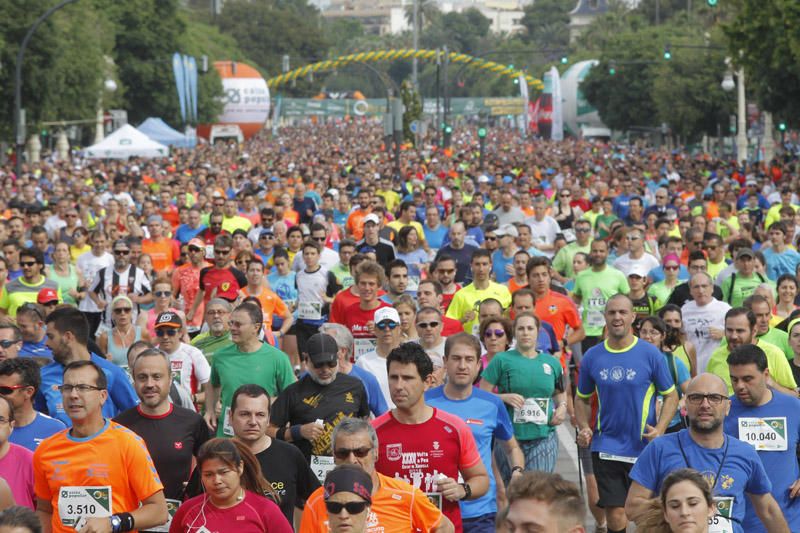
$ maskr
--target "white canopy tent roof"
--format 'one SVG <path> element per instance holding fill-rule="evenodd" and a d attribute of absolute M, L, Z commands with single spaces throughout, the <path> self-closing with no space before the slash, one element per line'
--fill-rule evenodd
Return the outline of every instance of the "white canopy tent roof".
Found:
<path fill-rule="evenodd" d="M 103 141 L 86 149 L 86 157 L 94 159 L 126 159 L 130 157 L 164 157 L 169 155 L 169 147 L 152 140 L 133 126 L 126 124 L 106 137 Z"/>

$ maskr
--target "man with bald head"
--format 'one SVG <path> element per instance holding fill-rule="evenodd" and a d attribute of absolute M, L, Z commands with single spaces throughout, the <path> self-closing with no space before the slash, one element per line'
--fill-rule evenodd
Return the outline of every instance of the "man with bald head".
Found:
<path fill-rule="evenodd" d="M 743 533 L 742 522 L 745 517 L 745 496 L 749 498 L 755 512 L 769 533 L 786 533 L 790 531 L 779 505 L 771 494 L 772 485 L 756 452 L 753 447 L 725 433 L 723 423 L 730 410 L 730 401 L 727 394 L 727 384 L 718 376 L 704 372 L 690 382 L 685 395 L 689 428 L 676 433 L 665 435 L 649 444 L 639 457 L 631 472 L 632 483 L 625 506 L 626 512 L 635 522 L 646 515 L 650 499 L 658 496 L 663 479 L 672 471 L 682 468 L 692 468 L 702 473 L 711 484 L 718 514 L 709 519 L 709 531 L 728 531 Z"/>
<path fill-rule="evenodd" d="M 664 434 L 677 408 L 678 396 L 664 356 L 654 345 L 642 341 L 633 335 L 632 326 L 635 315 L 632 302 L 626 295 L 618 294 L 608 298 L 604 312 L 604 320 L 607 330 L 606 340 L 592 347 L 584 354 L 579 374 L 575 412 L 579 430 L 578 443 L 581 448 L 591 446 L 593 468 L 598 484 L 599 500 L 596 504 L 604 509 L 609 533 L 621 533 L 627 529 L 627 519 L 624 507 L 631 482 L 630 471 L 648 442 Z M 591 399 L 595 393 L 602 408 L 598 411 L 596 423 L 590 423 Z M 656 392 L 663 397 L 663 405 L 657 419 L 655 402 Z M 592 432 L 591 425 L 598 429 Z"/>

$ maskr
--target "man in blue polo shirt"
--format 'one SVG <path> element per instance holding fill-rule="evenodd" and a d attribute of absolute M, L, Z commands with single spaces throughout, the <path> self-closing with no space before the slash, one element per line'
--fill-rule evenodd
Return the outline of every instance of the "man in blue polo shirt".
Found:
<path fill-rule="evenodd" d="M 489 490 L 485 495 L 474 500 L 462 500 L 460 504 L 464 530 L 473 533 L 491 533 L 495 531 L 495 519 L 497 511 L 496 494 L 496 481 L 491 467 L 493 442 L 497 440 L 504 449 L 511 465 L 512 479 L 524 472 L 525 461 L 523 453 L 517 443 L 509 415 L 502 401 L 497 395 L 472 387 L 480 366 L 481 345 L 475 336 L 463 332 L 449 337 L 445 343 L 444 361 L 447 378 L 446 384 L 427 391 L 424 399 L 428 405 L 450 413 L 464 420 L 474 436 L 481 458 L 489 474 Z"/>
<path fill-rule="evenodd" d="M 625 508 L 634 523 L 644 517 L 650 504 L 650 499 L 658 495 L 663 479 L 672 471 L 682 468 L 692 468 L 702 473 L 712 487 L 718 513 L 709 520 L 709 533 L 735 532 L 744 533 L 742 522 L 745 516 L 745 498 L 749 498 L 756 513 L 770 533 L 790 533 L 779 504 L 770 493 L 772 485 L 756 452 L 751 446 L 723 433 L 723 422 L 730 408 L 726 385 L 721 378 L 713 374 L 704 373 L 696 377 L 689 385 L 685 395 L 689 429 L 663 436 L 650 443 L 639 457 L 630 474 L 632 481 Z"/>
<path fill-rule="evenodd" d="M 770 377 L 766 355 L 758 345 L 747 344 L 734 349 L 727 358 L 734 395 L 731 399 L 730 411 L 724 422 L 724 432 L 754 447 L 772 484 L 772 495 L 778 503 L 791 530 L 800 532 L 800 501 L 796 498 L 800 490 L 800 468 L 796 459 L 796 451 L 800 435 L 800 399 L 769 389 L 768 382 Z M 746 509 L 742 528 L 750 533 L 767 531 L 757 516 L 750 501 L 746 500 Z"/>
<path fill-rule="evenodd" d="M 575 404 L 575 412 L 579 428 L 578 445 L 584 447 L 591 445 L 593 469 L 598 482 L 599 498 L 598 506 L 605 509 L 608 533 L 623 533 L 628 526 L 624 507 L 631 480 L 630 471 L 646 444 L 664 433 L 671 421 L 678 405 L 677 393 L 664 356 L 656 347 L 635 337 L 631 331 L 635 316 L 632 302 L 626 295 L 616 294 L 607 301 L 604 313 L 607 335 L 605 341 L 590 348 L 582 359 Z M 595 392 L 600 406 L 597 416 L 594 435 L 589 422 L 591 410 L 590 399 Z M 663 397 L 663 405 L 656 421 L 655 391 Z"/>
<path fill-rule="evenodd" d="M 119 367 L 106 359 L 88 351 L 87 346 L 89 331 L 89 325 L 83 313 L 73 308 L 66 307 L 55 310 L 46 317 L 47 343 L 53 354 L 54 361 L 41 369 L 41 387 L 36 396 L 36 410 L 48 413 L 68 426 L 72 426 L 72 421 L 64 409 L 60 387 L 63 383 L 64 368 L 71 362 L 79 360 L 91 360 L 103 370 L 107 377 L 109 397 L 102 407 L 103 417 L 111 419 L 120 412 L 135 406 L 140 402 L 125 372 Z"/>

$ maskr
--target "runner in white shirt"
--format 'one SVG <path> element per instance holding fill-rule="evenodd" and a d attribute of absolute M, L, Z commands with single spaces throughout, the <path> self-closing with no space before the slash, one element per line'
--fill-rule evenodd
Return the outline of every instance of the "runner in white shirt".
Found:
<path fill-rule="evenodd" d="M 203 391 L 210 378 L 211 370 L 210 365 L 201 351 L 193 346 L 183 343 L 180 339 L 183 332 L 183 322 L 177 313 L 169 311 L 157 315 L 155 329 L 159 344 L 159 348 L 167 354 L 169 359 L 173 380 L 192 392 L 196 402 L 201 401 L 196 398 L 198 391 Z"/>
<path fill-rule="evenodd" d="M 114 259 L 113 255 L 106 251 L 107 245 L 107 237 L 101 230 L 96 230 L 91 233 L 90 238 L 91 251 L 90 251 L 79 256 L 76 262 L 76 267 L 82 274 L 84 279 L 91 283 L 95 278 L 98 272 L 104 268 L 113 268 L 114 263 Z M 100 310 L 92 299 L 88 298 L 81 298 L 78 309 L 84 312 L 95 313 L 99 313 Z"/>
<path fill-rule="evenodd" d="M 707 272 L 700 272 L 693 275 L 689 282 L 690 293 L 694 300 L 686 302 L 681 309 L 683 320 L 683 329 L 687 337 L 695 345 L 697 362 L 697 374 L 705 372 L 707 364 L 714 350 L 720 345 L 720 341 L 724 338 L 724 323 L 725 315 L 731 307 L 726 303 L 715 299 L 712 294 L 713 290 L 713 280 Z"/>

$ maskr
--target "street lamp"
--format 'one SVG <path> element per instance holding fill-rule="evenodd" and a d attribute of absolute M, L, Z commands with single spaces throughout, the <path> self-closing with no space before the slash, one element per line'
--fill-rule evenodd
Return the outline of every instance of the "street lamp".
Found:
<path fill-rule="evenodd" d="M 104 94 L 105 92 L 112 93 L 116 91 L 118 87 L 116 81 L 108 77 L 103 83 L 103 86 L 98 97 L 98 102 L 96 120 L 96 128 L 94 144 L 101 142 L 104 138 L 104 114 L 103 107 Z"/>
<path fill-rule="evenodd" d="M 747 161 L 748 149 L 748 141 L 746 131 L 746 111 L 745 88 L 745 76 L 743 68 L 739 68 L 736 73 L 737 82 L 734 82 L 734 74 L 730 71 L 726 72 L 725 76 L 721 84 L 722 89 L 727 92 L 732 91 L 736 86 L 737 90 L 737 125 L 736 146 L 738 162 Z M 726 64 L 730 67 L 731 62 L 730 58 L 726 58 Z"/>

